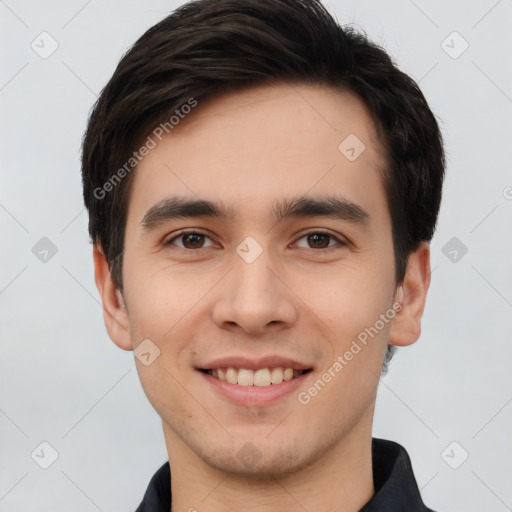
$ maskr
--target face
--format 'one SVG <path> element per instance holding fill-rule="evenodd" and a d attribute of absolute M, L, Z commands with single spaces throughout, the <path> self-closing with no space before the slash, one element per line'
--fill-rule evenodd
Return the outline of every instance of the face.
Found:
<path fill-rule="evenodd" d="M 128 208 L 123 269 L 123 296 L 133 349 L 146 339 L 161 355 L 147 366 L 136 359 L 140 379 L 148 399 L 162 418 L 167 448 L 217 469 L 240 474 L 282 474 L 302 468 L 338 451 L 351 436 L 370 432 L 378 378 L 394 320 L 396 294 L 391 221 L 381 179 L 383 160 L 369 114 L 361 101 L 348 92 L 320 87 L 282 85 L 255 87 L 200 104 L 142 160 L 135 172 Z"/>

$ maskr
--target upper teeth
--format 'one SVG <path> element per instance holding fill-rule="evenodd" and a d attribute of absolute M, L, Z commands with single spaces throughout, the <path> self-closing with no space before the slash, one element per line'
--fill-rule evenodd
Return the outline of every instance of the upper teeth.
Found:
<path fill-rule="evenodd" d="M 220 368 L 208 370 L 208 373 L 214 377 L 232 384 L 238 384 L 244 386 L 267 386 L 273 384 L 278 384 L 289 380 L 302 374 L 304 370 L 295 370 L 291 368 L 275 367 L 277 368 L 264 368 L 254 371 L 250 369 L 228 367 L 230 368 Z"/>

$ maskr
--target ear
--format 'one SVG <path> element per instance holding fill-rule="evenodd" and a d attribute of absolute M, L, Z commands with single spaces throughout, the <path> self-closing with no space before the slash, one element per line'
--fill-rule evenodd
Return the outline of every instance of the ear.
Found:
<path fill-rule="evenodd" d="M 104 321 L 109 336 L 115 344 L 124 350 L 133 350 L 130 333 L 128 315 L 121 292 L 116 287 L 113 281 L 107 259 L 99 245 L 96 242 L 93 246 L 93 256 L 95 272 L 95 281 L 102 300 Z"/>
<path fill-rule="evenodd" d="M 394 303 L 402 304 L 402 308 L 397 313 L 393 319 L 391 325 L 389 342 L 391 345 L 402 346 L 410 345 L 417 341 L 421 333 L 421 320 L 425 305 L 426 297 L 430 284 L 431 279 L 430 258 L 430 245 L 426 242 L 422 242 L 419 248 L 409 256 L 407 268 L 403 283 L 396 291 L 395 296 Z"/>

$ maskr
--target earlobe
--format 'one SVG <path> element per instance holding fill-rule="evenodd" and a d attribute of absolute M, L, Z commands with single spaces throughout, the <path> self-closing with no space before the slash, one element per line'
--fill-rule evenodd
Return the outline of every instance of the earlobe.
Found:
<path fill-rule="evenodd" d="M 127 309 L 121 292 L 114 284 L 107 259 L 99 245 L 96 242 L 93 246 L 93 255 L 96 285 L 101 297 L 103 308 L 103 315 L 106 328 L 109 336 L 115 344 L 124 350 L 133 350 L 130 333 Z"/>
<path fill-rule="evenodd" d="M 391 324 L 389 344 L 399 346 L 403 346 L 410 345 L 418 340 L 421 333 L 421 321 L 426 301 L 426 297 L 430 284 L 430 248 L 428 242 L 422 242 L 419 248 L 409 255 L 407 268 L 403 283 L 396 291 L 394 301 L 402 305 L 401 309 L 396 315 Z"/>

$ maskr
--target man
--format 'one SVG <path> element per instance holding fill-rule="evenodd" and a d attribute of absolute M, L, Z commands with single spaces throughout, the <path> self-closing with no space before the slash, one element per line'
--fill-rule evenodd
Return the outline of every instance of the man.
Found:
<path fill-rule="evenodd" d="M 406 450 L 397 443 L 372 438 L 372 425 L 379 374 L 384 371 L 395 347 L 413 344 L 420 336 L 420 324 L 430 280 L 429 245 L 437 221 L 445 163 L 439 125 L 415 83 L 395 67 L 387 53 L 356 32 L 339 26 L 317 0 L 201 0 L 186 4 L 146 32 L 121 61 L 92 111 L 83 145 L 83 184 L 93 248 L 96 283 L 103 301 L 105 322 L 110 337 L 122 349 L 135 351 L 137 369 L 147 398 L 161 417 L 169 460 L 154 475 L 138 511 L 305 511 L 425 511 Z"/>

